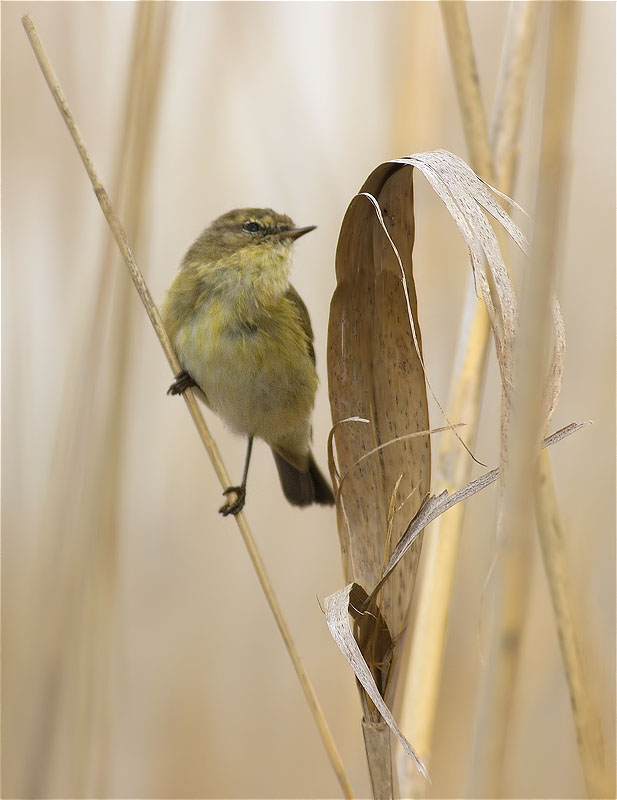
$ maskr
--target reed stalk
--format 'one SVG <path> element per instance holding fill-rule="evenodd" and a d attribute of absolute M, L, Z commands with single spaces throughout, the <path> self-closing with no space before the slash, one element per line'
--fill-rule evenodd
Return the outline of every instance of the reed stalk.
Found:
<path fill-rule="evenodd" d="M 550 10 L 551 18 L 540 170 L 536 205 L 534 242 L 529 280 L 522 294 L 517 370 L 513 385 L 513 415 L 506 436 L 506 453 L 499 535 L 501 549 L 493 605 L 497 610 L 491 622 L 489 653 L 476 717 L 475 745 L 468 791 L 474 796 L 496 796 L 500 793 L 503 759 L 514 684 L 514 660 L 519 647 L 524 607 L 527 598 L 525 573 L 527 569 L 534 494 L 536 501 L 536 517 L 560 640 L 562 656 L 570 690 L 581 760 L 590 797 L 611 796 L 603 750 L 600 720 L 588 682 L 584 678 L 575 627 L 559 511 L 556 502 L 548 458 L 538 454 L 537 444 L 547 422 L 542 402 L 547 370 L 547 354 L 550 336 L 548 326 L 556 272 L 557 228 L 558 209 L 563 202 L 576 58 L 578 4 L 556 4 Z"/>
<path fill-rule="evenodd" d="M 551 22 L 545 92 L 545 103 L 536 207 L 535 233 L 528 293 L 529 326 L 521 328 L 526 332 L 526 340 L 520 343 L 527 364 L 529 353 L 536 352 L 536 357 L 526 366 L 527 382 L 521 385 L 521 414 L 527 413 L 537 425 L 539 414 L 534 392 L 541 383 L 545 365 L 537 336 L 541 333 L 546 338 L 545 322 L 558 267 L 559 214 L 565 205 L 578 42 L 580 9 L 578 3 L 559 3 L 551 6 Z M 584 669 L 564 544 L 564 533 L 555 493 L 548 453 L 540 452 L 533 486 L 526 486 L 526 502 L 535 497 L 536 518 L 544 565 L 552 600 L 561 652 L 568 684 L 578 744 L 588 796 L 592 798 L 614 797 L 615 789 L 603 739 L 600 715 L 592 683 Z M 529 451 L 522 450 L 519 469 L 523 476 L 530 473 Z M 534 430 L 529 424 L 528 440 Z M 512 527 L 518 522 L 513 514 Z M 513 419 L 513 440 L 516 435 Z"/>
<path fill-rule="evenodd" d="M 547 422 L 542 402 L 548 365 L 547 355 L 550 339 L 551 306 L 557 265 L 552 253 L 556 240 L 556 214 L 561 198 L 561 183 L 556 172 L 547 176 L 547 156 L 554 169 L 558 150 L 548 154 L 546 134 L 556 122 L 562 128 L 564 121 L 563 113 L 568 104 L 565 97 L 560 97 L 558 103 L 565 103 L 562 109 L 551 103 L 551 72 L 555 67 L 555 18 L 551 24 L 542 148 L 532 255 L 532 265 L 521 293 L 520 308 L 520 325 L 515 348 L 511 420 L 506 429 L 506 450 L 504 455 L 498 530 L 499 553 L 490 604 L 493 612 L 489 625 L 489 649 L 476 711 L 474 744 L 468 790 L 473 796 L 500 796 L 507 730 L 511 711 L 516 659 L 520 646 L 521 629 L 517 624 L 517 616 L 521 618 L 527 602 L 528 579 L 525 575 L 530 547 L 530 534 L 533 523 L 533 482 L 539 450 L 538 443 Z M 553 184 L 548 190 L 543 184 L 548 176 Z M 561 129 L 561 134 L 567 141 L 568 131 Z M 545 202 L 551 196 L 551 206 Z"/>
<path fill-rule="evenodd" d="M 96 683 L 93 723 L 106 732 L 109 727 L 110 698 L 114 675 L 108 655 L 116 649 L 109 645 L 116 633 L 115 614 L 117 597 L 118 519 L 123 482 L 123 450 L 130 421 L 127 412 L 129 365 L 137 307 L 131 303 L 130 283 L 124 279 L 116 282 L 112 309 L 113 319 L 109 331 L 111 368 L 104 387 L 100 378 L 94 381 L 105 405 L 101 445 L 97 450 L 99 473 L 89 514 L 98 524 L 92 568 L 94 573 L 88 591 L 92 593 L 96 623 L 88 625 L 89 635 L 95 642 L 96 664 L 107 666 L 105 672 L 99 667 L 100 679 Z M 123 136 L 116 163 L 116 183 L 119 206 L 132 241 L 139 242 L 148 216 L 145 199 L 149 197 L 153 155 L 159 115 L 161 77 L 165 66 L 173 4 L 146 4 L 136 6 L 135 37 L 129 87 L 124 115 Z M 108 735 L 98 738 L 92 761 L 92 794 L 102 796 L 108 773 Z M 102 271 L 110 276 L 114 274 L 114 254 L 112 238 L 107 236 Z"/>
<path fill-rule="evenodd" d="M 516 171 L 517 146 L 539 7 L 534 3 L 513 4 L 501 79 L 492 122 L 492 144 L 497 157 L 493 168 L 493 160 L 464 3 L 443 3 L 442 8 L 471 163 L 477 173 L 507 194 L 511 193 Z M 425 763 L 430 760 L 447 631 L 447 625 L 454 573 L 464 517 L 465 504 L 458 504 L 433 523 L 425 540 L 423 559 L 423 579 L 418 589 L 417 607 L 401 710 L 401 727 Z M 453 420 L 464 420 L 466 424 L 462 434 L 468 446 L 473 450 L 480 419 L 481 401 L 487 365 L 490 324 L 484 303 L 475 295 L 473 279 L 470 275 L 457 351 L 455 373 L 448 404 L 447 417 Z M 452 432 L 448 430 L 440 441 L 438 491 L 445 489 L 452 492 L 469 482 L 472 462 Z M 399 767 L 402 795 L 408 797 L 422 797 L 426 792 L 426 784 L 400 755 Z"/>
<path fill-rule="evenodd" d="M 560 648 L 565 667 L 576 732 L 577 741 L 587 790 L 589 798 L 615 798 L 614 763 L 608 763 L 597 696 L 593 683 L 586 672 L 581 644 L 577 629 L 577 616 L 573 607 L 569 568 L 565 555 L 564 531 L 561 515 L 552 511 L 558 507 L 548 453 L 542 450 L 539 460 L 538 476 L 535 485 L 535 511 L 544 564 L 554 609 Z"/>
<path fill-rule="evenodd" d="M 55 72 L 39 37 L 35 26 L 28 14 L 22 18 L 23 25 L 45 79 L 76 146 L 104 215 L 116 241 L 137 291 L 174 375 L 180 373 L 180 366 L 165 330 L 159 313 L 132 252 L 123 227 L 115 213 L 105 189 L 100 181 Z M 264 564 L 244 514 L 235 515 L 235 520 L 294 667 L 310 710 L 313 716 L 332 766 L 346 798 L 352 798 L 353 794 L 338 752 L 311 682 L 305 670 L 278 601 L 268 577 Z M 231 482 L 215 441 L 210 434 L 194 394 L 190 389 L 183 394 L 188 409 L 213 466 L 221 485 L 226 488 Z"/>

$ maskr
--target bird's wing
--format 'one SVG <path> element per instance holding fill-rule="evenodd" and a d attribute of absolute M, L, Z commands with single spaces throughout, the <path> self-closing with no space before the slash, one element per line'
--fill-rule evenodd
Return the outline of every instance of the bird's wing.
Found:
<path fill-rule="evenodd" d="M 313 363 L 316 363 L 315 351 L 313 345 L 314 335 L 308 310 L 305 304 L 293 286 L 290 284 L 284 296 L 294 305 L 296 311 L 302 328 L 306 336 L 308 353 Z"/>

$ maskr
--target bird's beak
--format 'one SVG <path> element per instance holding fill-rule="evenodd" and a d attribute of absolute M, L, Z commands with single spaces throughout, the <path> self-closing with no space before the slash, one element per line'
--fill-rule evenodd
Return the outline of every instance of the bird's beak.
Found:
<path fill-rule="evenodd" d="M 314 226 L 309 226 L 282 231 L 278 232 L 275 234 L 277 238 L 287 238 L 295 240 L 307 233 L 308 233 L 316 229 L 316 226 L 312 225 Z"/>

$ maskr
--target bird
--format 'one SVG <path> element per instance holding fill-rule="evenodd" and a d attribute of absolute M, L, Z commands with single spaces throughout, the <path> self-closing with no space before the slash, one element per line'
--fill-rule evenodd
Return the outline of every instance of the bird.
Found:
<path fill-rule="evenodd" d="M 225 488 L 226 502 L 219 510 L 224 516 L 238 514 L 245 505 L 248 473 L 254 437 L 264 440 L 271 448 L 284 495 L 293 506 L 334 505 L 333 491 L 318 467 L 311 450 L 311 419 L 318 382 L 313 332 L 307 307 L 289 280 L 293 242 L 313 230 L 316 226 L 296 227 L 290 217 L 267 208 L 243 208 L 230 211 L 216 218 L 190 246 L 167 292 L 161 310 L 164 325 L 182 367 L 167 392 L 172 395 L 182 394 L 188 387 L 194 388 L 197 396 L 235 432 L 248 438 L 241 484 Z"/>

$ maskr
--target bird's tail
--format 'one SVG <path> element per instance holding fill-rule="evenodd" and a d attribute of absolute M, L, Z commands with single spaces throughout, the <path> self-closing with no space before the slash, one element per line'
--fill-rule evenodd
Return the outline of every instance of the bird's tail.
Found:
<path fill-rule="evenodd" d="M 287 499 L 292 505 L 305 506 L 315 503 L 327 505 L 334 505 L 334 497 L 330 485 L 319 469 L 311 452 L 309 456 L 309 467 L 307 472 L 302 472 L 288 462 L 279 454 L 273 450 L 274 457 L 283 491 Z"/>

